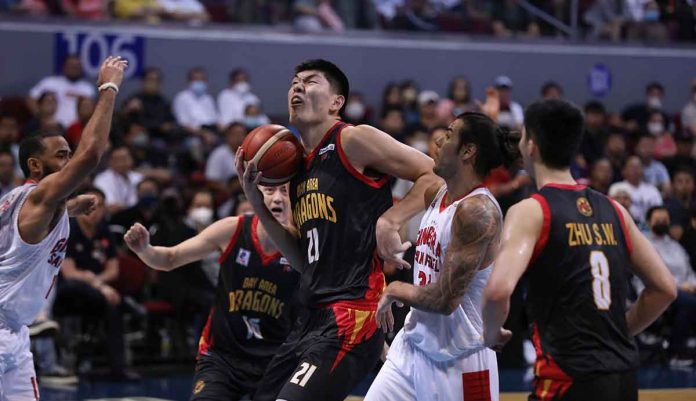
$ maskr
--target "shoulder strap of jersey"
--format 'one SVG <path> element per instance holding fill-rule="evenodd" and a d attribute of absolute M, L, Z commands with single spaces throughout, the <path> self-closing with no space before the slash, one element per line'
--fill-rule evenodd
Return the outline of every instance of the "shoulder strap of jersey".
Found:
<path fill-rule="evenodd" d="M 238 221 L 236 229 L 231 238 L 225 250 L 218 259 L 218 263 L 222 264 L 226 259 L 229 255 L 229 254 L 234 248 L 242 232 L 245 225 L 245 221 L 251 220 L 251 215 L 241 215 L 238 217 Z"/>
<path fill-rule="evenodd" d="M 535 245 L 534 250 L 527 269 L 532 265 L 541 254 L 547 243 L 549 238 L 551 222 L 551 211 L 545 197 L 542 194 L 538 193 L 531 196 L 531 198 L 537 201 L 540 205 L 542 209 L 543 217 L 542 229 L 540 235 L 540 236 Z"/>

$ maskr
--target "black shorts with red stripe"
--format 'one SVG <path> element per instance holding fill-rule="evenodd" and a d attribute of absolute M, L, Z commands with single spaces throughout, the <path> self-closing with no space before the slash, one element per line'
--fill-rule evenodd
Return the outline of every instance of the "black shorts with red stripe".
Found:
<path fill-rule="evenodd" d="M 554 379 L 535 378 L 533 385 L 533 392 L 527 400 L 532 401 L 638 401 L 638 390 L 635 370 L 620 373 L 606 374 L 584 379 L 566 379 L 562 380 Z"/>
<path fill-rule="evenodd" d="M 376 327 L 375 314 L 375 306 L 359 301 L 340 301 L 318 309 L 307 310 L 297 321 L 286 341 L 278 350 L 276 355 L 268 366 L 254 396 L 254 401 L 275 401 L 276 399 L 298 401 L 342 401 L 377 364 L 384 342 L 383 332 Z"/>
<path fill-rule="evenodd" d="M 190 399 L 192 401 L 236 401 L 245 396 L 250 396 L 254 393 L 266 367 L 270 361 L 261 359 L 252 360 L 221 354 L 213 350 L 209 350 L 204 354 L 199 355 L 196 365 L 194 376 L 192 393 Z"/>

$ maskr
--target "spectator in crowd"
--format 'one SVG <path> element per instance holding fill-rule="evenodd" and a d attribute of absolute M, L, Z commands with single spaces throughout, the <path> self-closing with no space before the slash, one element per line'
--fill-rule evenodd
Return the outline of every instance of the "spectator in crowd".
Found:
<path fill-rule="evenodd" d="M 247 133 L 246 128 L 240 123 L 232 123 L 224 130 L 225 143 L 220 145 L 212 151 L 207 161 L 205 169 L 205 176 L 208 186 L 226 199 L 230 197 L 241 188 L 237 179 L 230 181 L 237 176 L 235 161 L 236 159 L 235 155 L 237 150 L 242 143 Z M 226 185 L 229 181 L 233 184 L 230 186 Z"/>
<path fill-rule="evenodd" d="M 464 112 L 476 110 L 471 95 L 471 86 L 469 81 L 463 76 L 453 78 L 450 82 L 448 90 L 447 98 L 441 100 L 438 106 L 438 114 L 442 122 L 448 124 L 457 116 Z"/>
<path fill-rule="evenodd" d="M 397 106 L 391 106 L 383 110 L 380 126 L 380 129 L 396 139 L 403 142 L 405 130 L 405 122 L 404 113 L 401 107 Z"/>
<path fill-rule="evenodd" d="M 612 166 L 613 175 L 612 182 L 617 182 L 622 180 L 622 171 L 627 157 L 626 142 L 623 134 L 615 132 L 614 133 L 610 133 L 607 139 L 606 150 L 606 155 Z"/>
<path fill-rule="evenodd" d="M 437 112 L 437 105 L 440 99 L 438 94 L 436 92 L 429 90 L 425 90 L 418 95 L 419 117 L 417 122 L 408 126 L 406 129 L 407 136 L 413 136 L 417 132 L 421 132 L 426 134 L 442 123 Z"/>
<path fill-rule="evenodd" d="M 659 188 L 664 196 L 670 193 L 670 177 L 666 168 L 661 162 L 654 159 L 655 147 L 655 137 L 649 134 L 644 134 L 638 137 L 638 142 L 635 149 L 635 153 L 642 161 L 644 178 L 646 182 Z"/>
<path fill-rule="evenodd" d="M 141 90 L 133 95 L 133 98 L 138 99 L 142 106 L 142 113 L 139 119 L 143 123 L 149 134 L 154 137 L 169 141 L 177 140 L 177 130 L 176 121 L 172 113 L 170 103 L 161 92 L 162 77 L 162 73 L 160 69 L 151 67 L 145 69 L 142 83 Z"/>
<path fill-rule="evenodd" d="M 249 75 L 244 69 L 235 69 L 229 73 L 228 87 L 222 90 L 219 94 L 217 99 L 217 103 L 219 111 L 219 125 L 222 130 L 234 122 L 243 122 L 245 115 L 245 109 L 250 104 L 260 102 L 259 98 L 251 92 L 251 87 L 249 83 Z"/>
<path fill-rule="evenodd" d="M 93 184 L 105 194 L 105 201 L 108 212 L 112 215 L 121 210 L 127 208 L 134 206 L 138 201 L 137 190 L 137 186 L 143 179 L 143 174 L 133 170 L 134 166 L 134 161 L 130 149 L 125 146 L 120 146 L 113 149 L 110 154 L 109 161 L 109 168 L 96 176 Z"/>
<path fill-rule="evenodd" d="M 690 94 L 691 97 L 682 109 L 681 114 L 681 118 L 682 126 L 687 129 L 692 133 L 696 133 L 696 78 L 694 78 L 691 83 Z"/>
<path fill-rule="evenodd" d="M 125 368 L 124 328 L 121 303 L 121 297 L 113 286 L 119 276 L 119 267 L 114 239 L 108 229 L 108 224 L 105 218 L 104 194 L 96 188 L 88 188 L 85 193 L 98 195 L 95 209 L 90 215 L 83 215 L 71 220 L 71 232 L 65 258 L 61 271 L 62 280 L 59 282 L 55 305 L 56 315 L 80 314 L 97 321 L 104 319 L 107 325 L 106 335 L 107 339 L 108 358 L 113 378 L 123 380 L 135 380 L 139 377 Z"/>
<path fill-rule="evenodd" d="M 55 118 L 63 127 L 67 127 L 72 123 L 77 120 L 77 100 L 79 96 L 95 97 L 95 88 L 92 83 L 82 79 L 82 68 L 80 58 L 76 55 L 70 55 L 64 61 L 63 66 L 62 75 L 52 76 L 47 77 L 38 82 L 30 91 L 27 103 L 34 114 L 38 113 L 37 99 L 45 92 L 55 92 L 57 103 L 57 108 Z"/>
<path fill-rule="evenodd" d="M 401 83 L 401 104 L 406 114 L 405 114 L 407 126 L 411 124 L 416 123 L 419 119 L 419 115 L 418 96 L 420 91 L 418 86 L 413 80 L 407 80 Z"/>
<path fill-rule="evenodd" d="M 553 81 L 548 81 L 542 86 L 540 95 L 544 99 L 562 99 L 564 95 L 564 92 L 561 86 L 557 82 Z"/>
<path fill-rule="evenodd" d="M 161 8 L 166 18 L 177 21 L 183 21 L 198 24 L 209 20 L 209 16 L 203 4 L 197 0 L 158 0 L 158 4 Z"/>
<path fill-rule="evenodd" d="M 628 16 L 626 8 L 626 2 L 623 0 L 595 0 L 583 15 L 583 19 L 590 27 L 588 34 L 588 38 L 593 39 L 607 39 L 616 42 L 621 40 L 622 28 Z"/>
<path fill-rule="evenodd" d="M 690 224 L 690 211 L 696 204 L 694 197 L 694 173 L 689 169 L 677 169 L 672 176 L 672 185 L 673 191 L 672 196 L 666 199 L 664 205 L 669 212 L 670 218 L 672 225 L 670 228 L 670 235 L 678 241 Z"/>
<path fill-rule="evenodd" d="M 512 100 L 512 96 L 513 82 L 509 77 L 502 75 L 494 79 L 494 86 L 498 93 L 500 104 L 500 110 L 498 114 L 497 122 L 499 126 L 520 130 L 524 121 L 524 112 L 522 106 L 518 103 Z"/>
<path fill-rule="evenodd" d="M 164 15 L 164 10 L 157 0 L 114 0 L 114 16 L 119 19 L 142 20 L 153 23 L 159 22 Z"/>
<path fill-rule="evenodd" d="M 652 184 L 645 182 L 643 175 L 643 165 L 638 156 L 630 156 L 627 160 L 623 169 L 623 175 L 624 181 L 612 185 L 608 192 L 612 194 L 612 188 L 620 184 L 624 187 L 628 186 L 631 190 L 631 206 L 629 210 L 634 219 L 639 223 L 645 223 L 645 217 L 648 209 L 654 206 L 661 206 L 663 203 L 662 197 L 658 189 Z"/>
<path fill-rule="evenodd" d="M 649 134 L 655 138 L 655 145 L 653 154 L 656 159 L 661 160 L 667 157 L 673 157 L 676 153 L 676 145 L 673 136 L 668 130 L 668 125 L 661 112 L 653 111 L 650 115 L 647 126 Z"/>
<path fill-rule="evenodd" d="M 663 109 L 663 105 L 665 94 L 664 87 L 658 82 L 651 82 L 646 86 L 645 93 L 645 103 L 635 104 L 628 107 L 620 114 L 625 124 L 625 128 L 630 132 L 647 131 L 647 125 L 651 112 L 656 111 L 663 113 L 663 121 L 669 121 L 669 117 Z"/>
<path fill-rule="evenodd" d="M 633 0 L 627 0 L 629 16 L 629 22 L 626 31 L 626 38 L 631 41 L 658 42 L 662 43 L 667 42 L 669 38 L 669 34 L 665 25 L 660 22 L 660 9 L 657 1 Z"/>
<path fill-rule="evenodd" d="M 676 170 L 681 167 L 686 167 L 696 174 L 696 159 L 691 155 L 694 148 L 694 136 L 687 130 L 683 129 L 678 131 L 675 136 L 676 148 L 676 154 L 672 157 L 664 159 L 663 162 L 668 170 L 670 176 L 673 175 Z"/>
<path fill-rule="evenodd" d="M 215 221 L 214 201 L 214 197 L 212 192 L 206 189 L 199 189 L 194 193 L 190 203 L 185 221 L 192 228 L 198 233 L 202 231 Z M 201 260 L 200 266 L 206 277 L 213 287 L 217 287 L 218 275 L 220 266 L 218 260 L 220 256 L 220 252 L 216 251 L 210 254 L 205 258 Z"/>
<path fill-rule="evenodd" d="M 66 129 L 66 138 L 72 149 L 76 149 L 80 141 L 82 132 L 89 119 L 93 113 L 96 105 L 94 100 L 90 97 L 79 97 L 77 103 L 77 113 L 78 119 Z"/>
<path fill-rule="evenodd" d="M 108 2 L 104 0 L 62 0 L 62 7 L 66 15 L 82 19 L 91 20 L 104 20 L 109 18 Z"/>
<path fill-rule="evenodd" d="M 692 268 L 696 268 L 696 207 L 693 207 L 690 212 L 690 221 L 688 227 L 682 236 L 680 240 L 680 244 L 682 245 L 689 255 L 690 263 Z"/>
<path fill-rule="evenodd" d="M 694 362 L 687 352 L 688 348 L 686 343 L 692 330 L 696 327 L 696 320 L 692 317 L 696 316 L 696 275 L 689 262 L 689 256 L 681 245 L 669 236 L 670 218 L 667 209 L 663 207 L 651 207 L 645 216 L 650 228 L 650 232 L 646 236 L 674 277 L 677 287 L 677 299 L 673 302 L 671 307 L 674 312 L 674 322 L 671 332 L 670 347 L 673 357 L 669 364 L 673 366 L 690 366 Z"/>
<path fill-rule="evenodd" d="M 389 82 L 385 87 L 382 93 L 382 102 L 381 109 L 382 115 L 386 114 L 385 112 L 387 109 L 398 108 L 403 110 L 403 103 L 400 85 L 393 82 Z"/>
<path fill-rule="evenodd" d="M 246 198 L 243 193 L 239 193 L 235 202 L 234 207 L 232 211 L 231 216 L 237 216 L 245 214 L 254 213 L 253 208 L 250 202 Z"/>
<path fill-rule="evenodd" d="M 612 183 L 613 173 L 611 164 L 609 160 L 605 158 L 601 158 L 594 161 L 590 168 L 589 181 L 589 186 L 593 189 L 604 194 L 608 194 L 609 188 Z"/>
<path fill-rule="evenodd" d="M 440 30 L 437 19 L 438 15 L 437 11 L 428 0 L 407 0 L 400 3 L 392 2 L 397 4 L 386 4 L 382 6 L 378 6 L 377 9 L 383 16 L 388 28 L 398 30 L 433 32 Z"/>
<path fill-rule="evenodd" d="M 611 185 L 609 189 L 608 196 L 622 206 L 627 210 L 630 210 L 632 206 L 633 190 L 632 186 L 626 182 L 619 182 Z M 636 220 L 634 217 L 634 221 Z"/>
<path fill-rule="evenodd" d="M 16 118 L 9 114 L 0 113 L 0 149 L 9 150 L 12 154 L 16 162 L 18 160 L 19 144 L 18 145 L 19 135 L 19 125 Z M 24 177 L 23 173 L 19 167 L 19 163 L 15 162 L 15 175 L 18 177 Z"/>
<path fill-rule="evenodd" d="M 540 36 L 539 26 L 531 17 L 528 12 L 521 7 L 515 0 L 501 0 L 493 3 L 492 21 L 493 34 L 498 37 L 510 37 L 519 33 L 529 37 L 536 37 Z"/>
<path fill-rule="evenodd" d="M 65 125 L 63 125 L 56 119 L 57 103 L 57 98 L 54 92 L 47 91 L 40 95 L 37 100 L 37 113 L 27 124 L 25 128 L 25 137 L 41 132 L 62 132 Z"/>
<path fill-rule="evenodd" d="M 351 124 L 356 125 L 365 124 L 369 122 L 371 117 L 371 109 L 364 103 L 363 95 L 359 92 L 351 92 L 346 102 L 344 113 L 344 121 Z"/>
<path fill-rule="evenodd" d="M 585 104 L 584 110 L 585 122 L 584 126 L 585 128 L 577 161 L 578 165 L 584 170 L 601 158 L 605 157 L 605 151 L 607 140 L 606 119 L 606 111 L 604 105 L 600 102 L 594 101 Z"/>
<path fill-rule="evenodd" d="M 245 113 L 243 122 L 246 129 L 250 131 L 262 125 L 271 123 L 269 117 L 264 114 L 262 110 L 260 101 L 255 102 L 250 102 L 245 108 L 244 114 Z"/>
<path fill-rule="evenodd" d="M 0 198 L 8 193 L 17 186 L 20 181 L 18 177 L 15 175 L 16 169 L 15 157 L 9 149 L 4 149 L 0 148 Z"/>
<path fill-rule="evenodd" d="M 187 88 L 178 93 L 174 99 L 173 104 L 173 112 L 176 118 L 178 124 L 188 131 L 188 133 L 200 139 L 208 146 L 214 145 L 217 141 L 215 132 L 218 121 L 218 115 L 214 100 L 208 92 L 207 73 L 201 68 L 192 68 L 188 74 L 188 84 Z"/>
<path fill-rule="evenodd" d="M 296 29 L 301 32 L 315 33 L 325 31 L 343 32 L 345 28 L 343 22 L 336 11 L 333 8 L 330 0 L 295 0 L 293 4 L 294 22 L 293 22 Z"/>
<path fill-rule="evenodd" d="M 111 219 L 111 229 L 117 239 L 122 239 L 122 237 L 131 226 L 137 222 L 141 223 L 145 227 L 149 229 L 154 222 L 155 214 L 157 209 L 160 190 L 160 186 L 157 180 L 145 177 L 137 186 L 137 202 L 134 206 L 121 210 L 113 215 Z"/>

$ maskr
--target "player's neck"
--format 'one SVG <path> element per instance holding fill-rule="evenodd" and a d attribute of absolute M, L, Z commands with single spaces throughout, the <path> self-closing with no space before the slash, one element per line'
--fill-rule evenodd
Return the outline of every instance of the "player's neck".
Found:
<path fill-rule="evenodd" d="M 538 189 L 540 189 L 546 185 L 551 184 L 557 184 L 576 185 L 577 183 L 573 178 L 570 172 L 570 169 L 553 169 L 539 163 L 535 163 L 534 167 L 536 184 Z"/>
<path fill-rule="evenodd" d="M 446 180 L 447 190 L 447 196 L 446 203 L 448 204 L 467 195 L 468 194 L 477 187 L 482 185 L 482 180 L 472 171 L 460 171 L 455 176 L 450 179 Z"/>
<path fill-rule="evenodd" d="M 335 125 L 337 121 L 339 121 L 338 117 L 333 117 L 320 123 L 298 124 L 296 126 L 301 135 L 303 144 L 305 148 L 306 153 L 312 152 L 319 144 L 329 129 Z"/>

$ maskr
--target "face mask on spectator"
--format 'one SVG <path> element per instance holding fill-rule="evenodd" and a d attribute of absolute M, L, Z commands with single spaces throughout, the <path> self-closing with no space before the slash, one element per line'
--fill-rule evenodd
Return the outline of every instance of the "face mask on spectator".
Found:
<path fill-rule="evenodd" d="M 146 131 L 139 131 L 133 136 L 131 141 L 133 145 L 141 147 L 145 146 L 149 143 L 149 139 Z"/>
<path fill-rule="evenodd" d="M 656 224 L 652 227 L 652 231 L 658 236 L 662 236 L 666 235 L 669 231 L 669 225 L 664 223 L 659 223 L 661 224 Z"/>
<path fill-rule="evenodd" d="M 198 96 L 200 96 L 206 93 L 207 89 L 207 83 L 204 81 L 198 80 L 196 81 L 192 81 L 190 84 L 190 88 L 192 92 Z"/>
<path fill-rule="evenodd" d="M 236 83 L 233 87 L 234 90 L 240 93 L 246 93 L 250 91 L 250 85 L 246 82 L 238 82 L 240 83 Z"/>
<path fill-rule="evenodd" d="M 650 9 L 645 11 L 644 17 L 644 21 L 647 22 L 655 22 L 659 20 L 660 15 L 659 10 L 655 9 Z"/>
<path fill-rule="evenodd" d="M 661 135 L 663 132 L 663 124 L 659 122 L 649 122 L 647 126 L 649 133 L 655 136 Z"/>
<path fill-rule="evenodd" d="M 144 208 L 145 209 L 151 209 L 156 205 L 157 201 L 157 197 L 155 194 L 151 193 L 146 193 L 141 196 L 138 203 L 139 203 L 140 207 Z"/>
<path fill-rule="evenodd" d="M 189 213 L 189 219 L 195 223 L 203 226 L 207 226 L 211 224 L 213 217 L 213 209 L 206 207 L 199 207 L 192 209 Z"/>
<path fill-rule="evenodd" d="M 410 143 L 410 146 L 423 153 L 428 153 L 428 142 L 423 140 L 417 140 Z"/>
<path fill-rule="evenodd" d="M 365 108 L 363 104 L 359 102 L 352 102 L 346 106 L 345 113 L 346 117 L 352 120 L 357 121 L 361 120 L 364 116 L 365 112 Z"/>
<path fill-rule="evenodd" d="M 656 96 L 652 96 L 647 98 L 647 103 L 650 108 L 656 109 L 660 110 L 662 106 L 662 102 L 660 98 Z"/>
<path fill-rule="evenodd" d="M 247 129 L 252 129 L 260 126 L 264 124 L 265 123 L 265 119 L 261 116 L 249 116 L 244 118 L 244 124 Z"/>
<path fill-rule="evenodd" d="M 514 127 L 514 119 L 511 112 L 507 111 L 501 111 L 498 116 L 498 125 L 505 127 L 511 128 Z"/>

